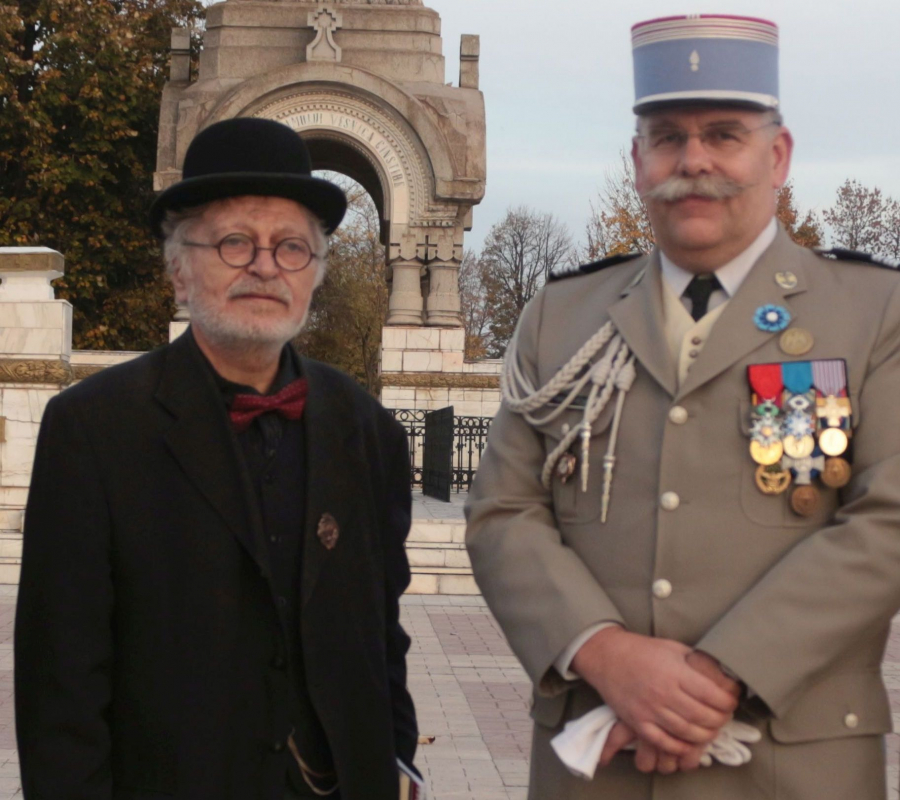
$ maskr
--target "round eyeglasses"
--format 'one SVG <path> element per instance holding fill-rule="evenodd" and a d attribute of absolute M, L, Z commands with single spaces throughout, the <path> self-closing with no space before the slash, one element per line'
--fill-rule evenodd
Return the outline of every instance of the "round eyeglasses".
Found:
<path fill-rule="evenodd" d="M 317 255 L 303 238 L 295 237 L 283 239 L 273 247 L 260 247 L 249 236 L 239 233 L 226 234 L 217 244 L 206 244 L 182 240 L 182 244 L 187 246 L 216 249 L 222 261 L 227 265 L 234 268 L 244 268 L 253 263 L 259 250 L 271 251 L 276 266 L 283 271 L 296 272 L 304 270 Z"/>

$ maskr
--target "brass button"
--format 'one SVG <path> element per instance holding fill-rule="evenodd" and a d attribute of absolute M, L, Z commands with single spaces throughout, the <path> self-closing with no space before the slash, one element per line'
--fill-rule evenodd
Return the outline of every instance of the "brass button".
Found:
<path fill-rule="evenodd" d="M 671 511 L 676 510 L 680 504 L 680 498 L 678 494 L 674 492 L 668 491 L 661 494 L 660 501 L 661 506 L 664 510 Z"/>
<path fill-rule="evenodd" d="M 673 589 L 672 585 L 667 579 L 659 579 L 653 582 L 652 590 L 654 597 L 661 600 L 666 599 L 671 596 Z"/>
<path fill-rule="evenodd" d="M 688 419 L 688 412 L 684 407 L 678 406 L 674 406 L 669 410 L 668 417 L 670 422 L 677 425 L 681 425 L 686 423 Z"/>
<path fill-rule="evenodd" d="M 854 729 L 858 727 L 859 723 L 859 719 L 856 714 L 851 712 L 845 715 L 844 719 L 844 723 L 847 728 Z"/>

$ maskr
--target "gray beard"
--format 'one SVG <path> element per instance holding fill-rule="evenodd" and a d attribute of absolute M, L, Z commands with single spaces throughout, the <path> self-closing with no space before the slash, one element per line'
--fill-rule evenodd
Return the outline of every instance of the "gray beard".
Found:
<path fill-rule="evenodd" d="M 192 325 L 200 329 L 207 340 L 212 344 L 228 350 L 250 350 L 260 347 L 282 346 L 296 337 L 305 325 L 308 315 L 308 309 L 302 320 L 298 323 L 288 319 L 274 320 L 262 317 L 257 320 L 238 320 L 219 309 L 215 309 L 202 298 L 191 292 L 186 300 Z"/>

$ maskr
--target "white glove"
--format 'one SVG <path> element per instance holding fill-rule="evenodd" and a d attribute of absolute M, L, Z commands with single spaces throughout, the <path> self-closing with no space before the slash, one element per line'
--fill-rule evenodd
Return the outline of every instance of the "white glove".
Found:
<path fill-rule="evenodd" d="M 617 719 L 612 709 L 605 705 L 593 710 L 579 719 L 568 722 L 560 733 L 551 740 L 551 745 L 562 762 L 574 775 L 589 780 L 593 779 L 606 741 Z M 747 744 L 761 741 L 761 732 L 752 726 L 735 720 L 731 720 L 723 726 L 715 740 L 708 745 L 700 761 L 703 766 L 711 766 L 714 760 L 726 766 L 740 766 L 750 761 L 752 756 Z M 630 746 L 623 749 L 634 749 Z"/>
<path fill-rule="evenodd" d="M 562 731 L 551 740 L 551 745 L 560 759 L 571 773 L 586 780 L 592 780 L 610 732 L 617 721 L 616 715 L 609 706 L 602 705 L 578 719 L 568 722 Z"/>
<path fill-rule="evenodd" d="M 715 740 L 707 746 L 706 751 L 701 759 L 701 764 L 708 767 L 712 765 L 713 759 L 724 765 L 737 767 L 747 763 L 751 760 L 751 752 L 745 743 L 755 743 L 761 740 L 761 733 L 756 727 L 732 719 L 723 726 Z"/>

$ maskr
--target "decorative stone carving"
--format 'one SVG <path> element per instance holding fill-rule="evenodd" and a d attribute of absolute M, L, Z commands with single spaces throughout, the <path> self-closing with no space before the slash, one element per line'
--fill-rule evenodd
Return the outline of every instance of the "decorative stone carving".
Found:
<path fill-rule="evenodd" d="M 76 365 L 72 367 L 73 376 L 72 381 L 79 381 L 103 371 L 107 367 L 99 365 Z"/>
<path fill-rule="evenodd" d="M 423 373 L 382 373 L 382 386 L 397 387 L 430 388 L 479 389 L 500 389 L 499 375 L 490 375 L 466 373 Z"/>
<path fill-rule="evenodd" d="M 57 385 L 62 386 L 72 382 L 73 378 L 73 371 L 71 367 L 66 361 L 60 360 L 14 359 L 0 358 L 0 383 L 24 383 Z"/>
<path fill-rule="evenodd" d="M 325 5 L 321 5 L 316 11 L 311 11 L 308 16 L 308 24 L 318 32 L 314 41 L 307 46 L 306 55 L 307 61 L 326 61 L 341 62 L 341 49 L 335 42 L 333 38 L 333 32 L 342 26 L 342 15 Z"/>

